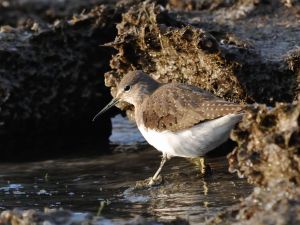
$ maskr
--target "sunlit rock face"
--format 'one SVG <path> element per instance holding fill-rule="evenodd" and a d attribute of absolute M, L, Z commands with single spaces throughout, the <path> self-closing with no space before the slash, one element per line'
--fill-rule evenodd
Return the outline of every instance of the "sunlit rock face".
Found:
<path fill-rule="evenodd" d="M 299 186 L 300 178 L 300 158 L 299 154 L 300 140 L 300 103 L 296 102 L 292 104 L 277 104 L 273 109 L 264 105 L 258 105 L 249 110 L 244 117 L 244 119 L 232 133 L 231 138 L 236 141 L 238 145 L 233 152 L 228 155 L 229 165 L 230 172 L 237 172 L 240 177 L 246 177 L 248 182 L 257 185 L 252 194 L 245 199 L 238 205 L 226 211 L 213 220 L 210 224 L 265 224 L 266 221 L 271 224 L 299 224 L 300 220 L 299 214 L 300 210 L 300 190 Z"/>
<path fill-rule="evenodd" d="M 122 76 L 129 71 L 137 69 L 143 70 L 162 82 L 182 82 L 192 84 L 208 90 L 218 96 L 236 102 L 258 102 L 273 105 L 277 102 L 291 102 L 298 94 L 296 89 L 299 64 L 299 54 L 295 54 L 296 49 L 291 36 L 300 40 L 300 35 L 293 26 L 294 14 L 292 14 L 278 1 L 266 5 L 261 1 L 222 1 L 218 4 L 206 1 L 183 1 L 179 5 L 178 1 L 170 1 L 166 6 L 145 2 L 137 4 L 122 15 L 122 21 L 117 25 L 118 33 L 114 41 L 108 44 L 117 50 L 110 63 L 112 70 L 106 74 L 105 79 L 106 85 L 111 88 L 112 95 L 115 95 L 115 88 Z M 276 10 L 277 17 L 270 14 L 263 21 L 262 17 L 263 11 L 270 12 Z M 281 21 L 277 18 L 286 18 L 285 23 L 291 25 L 284 29 L 279 25 Z M 118 106 L 123 109 L 132 109 L 125 104 Z M 274 41 L 275 32 L 282 34 Z M 178 12 L 178 8 L 185 10 Z"/>
<path fill-rule="evenodd" d="M 238 143 L 238 147 L 228 156 L 230 165 L 229 170 L 232 172 L 237 171 L 240 176 L 246 177 L 250 183 L 266 187 L 272 187 L 281 182 L 289 183 L 300 184 L 300 159 L 299 155 L 300 139 L 300 131 L 299 127 L 300 117 L 300 102 L 292 104 L 277 104 L 275 108 L 266 107 L 265 105 L 259 105 L 250 110 L 245 116 L 243 120 L 230 136 Z"/>

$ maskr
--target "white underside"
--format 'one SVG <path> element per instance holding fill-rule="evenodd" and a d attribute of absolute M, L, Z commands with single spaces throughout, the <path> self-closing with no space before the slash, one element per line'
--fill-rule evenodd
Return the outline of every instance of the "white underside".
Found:
<path fill-rule="evenodd" d="M 192 157 L 203 156 L 208 152 L 212 150 L 227 140 L 229 136 L 231 130 L 237 122 L 241 121 L 242 114 L 230 114 L 214 120 L 201 123 L 189 129 L 177 132 L 166 131 L 160 132 L 145 128 L 143 125 L 137 126 L 144 137 L 148 142 L 150 144 L 163 153 L 165 153 L 169 156 Z"/>

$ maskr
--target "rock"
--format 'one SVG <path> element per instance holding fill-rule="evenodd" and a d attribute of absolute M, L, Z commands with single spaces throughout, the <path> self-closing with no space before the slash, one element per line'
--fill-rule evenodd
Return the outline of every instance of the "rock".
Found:
<path fill-rule="evenodd" d="M 264 105 L 259 105 L 250 110 L 244 117 L 242 121 L 232 133 L 231 138 L 239 144 L 228 157 L 229 163 L 229 171 L 238 173 L 240 177 L 246 177 L 249 183 L 265 187 L 270 187 L 280 182 L 291 183 L 298 185 L 300 184 L 300 159 L 298 152 L 300 145 L 299 123 L 300 119 L 300 102 L 290 104 L 278 103 L 275 108 L 269 108 Z"/>
<path fill-rule="evenodd" d="M 271 3 L 254 0 L 244 1 L 222 1 L 217 5 L 205 1 L 201 1 L 206 7 L 191 7 L 200 11 L 171 11 L 173 7 L 177 8 L 176 1 L 169 1 L 169 12 L 165 7 L 147 1 L 133 7 L 122 16 L 122 22 L 117 25 L 118 34 L 114 42 L 110 43 L 118 52 L 111 61 L 112 71 L 107 72 L 105 81 L 114 96 L 115 87 L 122 76 L 129 71 L 140 68 L 162 82 L 182 82 L 196 85 L 228 100 L 239 102 L 260 102 L 272 105 L 277 101 L 290 102 L 296 98 L 298 91 L 294 88 L 298 85 L 297 72 L 290 67 L 297 58 L 292 56 L 291 51 L 296 51 L 296 47 L 290 35 L 300 41 L 300 36 L 293 21 L 296 21 L 297 13 L 287 8 L 278 0 Z M 286 16 L 285 30 L 276 23 Z M 277 15 L 268 14 L 264 20 L 265 13 L 275 9 Z M 183 1 L 182 4 L 189 4 L 196 1 Z M 283 33 L 274 40 L 274 34 Z M 123 109 L 127 109 L 125 105 L 119 105 Z"/>
<path fill-rule="evenodd" d="M 103 224 L 117 224 L 112 220 L 101 217 L 97 217 L 87 213 L 74 213 L 70 211 L 61 209 L 60 210 L 52 209 L 46 209 L 42 212 L 37 210 L 24 210 L 16 209 L 12 210 L 3 211 L 0 215 L 0 224 L 8 225 L 9 224 L 17 225 L 32 224 L 43 224 L 60 225 L 71 224 L 75 225 L 88 224 L 92 225 Z M 187 225 L 189 224 L 186 220 L 179 219 L 169 222 L 159 222 L 154 219 L 147 219 L 137 215 L 134 219 L 119 219 L 117 223 L 121 225 L 164 225 L 162 224 L 169 225 Z"/>
<path fill-rule="evenodd" d="M 238 173 L 240 177 L 244 177 L 252 184 L 256 186 L 254 192 L 240 203 L 226 210 L 220 215 L 210 220 L 210 224 L 299 224 L 300 189 L 298 188 L 300 179 L 299 140 L 299 118 L 300 102 L 290 103 L 299 98 L 299 50 L 295 44 L 294 40 L 300 40 L 297 19 L 300 6 L 299 2 L 293 2 L 293 9 L 284 1 L 243 0 L 237 1 L 219 1 L 219 5 L 212 1 L 177 1 L 169 0 L 166 8 L 148 1 L 131 8 L 127 13 L 123 14 L 122 22 L 117 25 L 118 34 L 114 42 L 110 43 L 118 52 L 111 61 L 112 71 L 105 74 L 105 82 L 114 96 L 116 86 L 123 75 L 129 71 L 140 68 L 162 82 L 183 82 L 199 86 L 221 97 L 231 101 L 252 103 L 256 102 L 265 103 L 276 108 L 259 105 L 249 109 L 240 125 L 232 132 L 232 138 L 238 145 L 228 157 L 230 171 Z M 127 110 L 127 114 L 132 117 L 132 109 L 124 104 L 118 107 Z"/>
<path fill-rule="evenodd" d="M 85 152 L 89 149 L 100 152 L 108 149 L 108 138 L 111 132 L 111 125 L 109 117 L 105 117 L 95 125 L 90 121 L 94 114 L 111 98 L 108 90 L 104 87 L 103 78 L 103 73 L 107 71 L 112 49 L 99 46 L 113 39 L 116 32 L 114 22 L 119 20 L 122 10 L 110 6 L 101 5 L 94 7 L 91 11 L 75 16 L 69 20 L 60 20 L 54 24 L 34 23 L 28 24 L 24 27 L 8 28 L 10 26 L 1 29 L 0 38 L 0 100 L 1 104 L 0 119 L 0 139 L 1 159 L 9 158 L 18 159 L 45 157 L 51 155 L 81 151 L 84 145 Z"/>
<path fill-rule="evenodd" d="M 59 130 L 64 134 L 60 142 L 70 142 L 86 137 L 87 142 L 95 143 L 97 137 L 107 142 L 110 131 L 110 123 L 107 117 L 104 123 L 107 129 L 101 129 L 102 124 L 93 130 L 88 122 L 93 114 L 111 98 L 107 90 L 103 86 L 102 74 L 109 70 L 108 60 L 114 54 L 110 63 L 112 70 L 105 75 L 105 82 L 113 94 L 116 86 L 123 74 L 134 69 L 141 69 L 163 82 L 183 82 L 199 86 L 225 99 L 237 102 L 263 102 L 271 105 L 278 101 L 290 102 L 298 97 L 299 54 L 293 42 L 300 39 L 294 25 L 299 4 L 292 1 L 293 9 L 280 1 L 265 2 L 261 0 L 219 1 L 137 1 L 128 0 L 107 2 L 103 0 L 87 1 L 75 1 L 71 4 L 47 1 L 36 5 L 34 0 L 20 1 L 16 0 L 8 2 L 3 0 L 0 3 L 0 21 L 3 25 L 0 30 L 1 46 L 0 58 L 4 62 L 0 68 L 0 100 L 1 104 L 0 121 L 0 133 L 4 134 L 0 149 L 7 149 L 3 156 L 15 155 L 20 150 L 9 151 L 16 148 L 16 140 L 28 149 L 32 149 L 32 140 L 39 136 L 38 149 L 51 143 L 55 136 L 50 137 L 53 132 Z M 284 17 L 285 33 L 278 24 Z M 271 14 L 262 19 L 265 13 L 275 9 L 275 15 Z M 133 109 L 124 104 L 120 104 L 121 109 Z M 132 110 L 128 110 L 128 115 L 132 117 Z M 118 52 L 113 51 L 109 46 L 114 47 Z M 28 151 L 22 151 L 26 157 Z M 41 154 L 37 150 L 34 155 Z M 52 87 L 45 90 L 44 86 Z M 98 3 L 103 5 L 93 6 Z"/>
<path fill-rule="evenodd" d="M 115 88 L 122 75 L 133 69 L 141 69 L 150 74 L 155 78 L 163 82 L 169 82 L 173 81 L 189 83 L 207 89 L 220 96 L 235 101 L 245 101 L 247 98 L 243 89 L 234 73 L 233 64 L 229 62 L 222 56 L 222 49 L 217 41 L 212 35 L 205 31 L 179 22 L 170 16 L 168 12 L 162 6 L 152 3 L 144 2 L 139 5 L 132 7 L 127 13 L 123 14 L 122 22 L 117 25 L 118 31 L 118 35 L 114 41 L 109 45 L 116 48 L 118 52 L 111 61 L 111 66 L 114 70 L 105 75 L 105 81 L 107 86 L 111 87 L 112 94 L 114 95 Z"/>
<path fill-rule="evenodd" d="M 57 20 L 63 20 L 67 18 L 70 18 L 74 15 L 78 15 L 84 12 L 88 12 L 97 5 L 115 5 L 117 1 L 113 0 L 90 0 L 86 1 L 74 0 L 65 0 L 57 1 L 45 0 L 41 1 L 31 0 L 0 0 L 0 24 L 6 24 L 14 27 L 18 27 L 22 26 L 26 24 L 28 20 L 34 21 L 40 23 L 48 23 L 52 24 Z"/>
<path fill-rule="evenodd" d="M 291 183 L 287 184 L 281 182 L 272 188 L 267 188 L 267 189 L 259 187 L 255 188 L 252 194 L 243 200 L 240 204 L 230 207 L 220 214 L 206 223 L 209 225 L 217 224 L 228 225 L 250 225 L 254 224 L 259 225 L 272 224 L 281 225 L 300 224 L 300 219 L 299 215 L 300 211 L 300 191 L 299 187 Z"/>
<path fill-rule="evenodd" d="M 105 72 L 105 83 L 114 96 L 116 86 L 123 75 L 132 70 L 141 69 L 162 82 L 183 82 L 196 85 L 228 100 L 247 103 L 260 102 L 276 108 L 259 105 L 249 109 L 243 120 L 232 134 L 232 139 L 239 144 L 228 157 L 230 170 L 237 173 L 256 186 L 252 194 L 237 205 L 226 210 L 220 215 L 210 220 L 211 224 L 299 224 L 300 181 L 299 146 L 299 117 L 300 113 L 299 90 L 300 53 L 296 43 L 300 42 L 300 37 L 298 20 L 300 5 L 298 1 L 265 0 L 209 1 L 184 0 L 154 1 L 121 1 L 103 5 L 104 1 L 84 3 L 78 1 L 59 11 L 57 6 L 49 6 L 50 1 L 43 1 L 40 10 L 35 10 L 28 16 L 26 3 L 32 6 L 33 0 L 22 1 L 24 11 L 20 11 L 20 1 L 0 1 L 0 21 L 3 25 L 0 29 L 0 99 L 1 109 L 0 114 L 1 158 L 16 155 L 27 156 L 29 151 L 35 155 L 48 153 L 47 148 L 53 145 L 52 140 L 63 140 L 64 146 L 55 143 L 57 151 L 64 149 L 75 150 L 64 144 L 70 143 L 74 146 L 88 136 L 93 140 L 100 138 L 106 143 L 111 129 L 108 118 L 97 125 L 97 129 L 91 131 L 88 122 L 92 115 L 111 98 L 104 86 L 104 81 L 102 76 Z M 34 218 L 35 212 L 24 213 L 8 211 L 0 216 L 3 221 L 22 217 Z M 132 117 L 132 107 L 120 103 L 119 108 L 127 110 L 128 115 Z M 93 3 L 103 3 L 99 7 Z M 85 7 L 90 9 L 81 13 Z M 76 15 L 70 19 L 75 10 Z M 108 63 L 112 56 L 109 69 Z"/>
<path fill-rule="evenodd" d="M 209 224 L 232 224 L 236 225 L 265 224 L 278 224 L 282 225 L 295 224 L 300 224 L 300 190 L 299 186 L 300 178 L 300 159 L 299 155 L 300 137 L 299 129 L 300 113 L 300 103 L 296 102 L 291 104 L 287 103 L 276 104 L 276 108 L 271 108 L 264 105 L 258 105 L 250 109 L 236 129 L 232 132 L 231 137 L 239 144 L 228 156 L 230 172 L 237 172 L 239 176 L 247 178 L 248 182 L 256 185 L 252 194 L 241 201 L 241 203 L 226 210 L 215 218 L 211 220 Z"/>

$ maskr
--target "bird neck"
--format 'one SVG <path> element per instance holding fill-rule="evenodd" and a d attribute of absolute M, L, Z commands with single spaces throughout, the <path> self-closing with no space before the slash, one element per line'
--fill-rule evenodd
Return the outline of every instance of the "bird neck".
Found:
<path fill-rule="evenodd" d="M 134 104 L 133 103 L 135 110 L 135 119 L 138 126 L 138 127 L 142 125 L 143 123 L 143 109 L 145 104 L 146 106 L 147 102 L 147 101 L 152 94 L 153 93 L 163 84 L 159 83 L 154 80 L 154 82 L 151 82 L 150 86 L 149 83 L 144 85 L 142 83 L 139 87 L 139 91 Z"/>
<path fill-rule="evenodd" d="M 143 82 L 139 84 L 138 89 L 137 87 L 135 98 L 134 105 L 136 108 L 140 107 L 143 103 L 144 102 L 150 97 L 155 90 L 161 86 L 162 85 L 158 82 L 152 79 L 150 83 L 149 81 L 144 83 Z"/>

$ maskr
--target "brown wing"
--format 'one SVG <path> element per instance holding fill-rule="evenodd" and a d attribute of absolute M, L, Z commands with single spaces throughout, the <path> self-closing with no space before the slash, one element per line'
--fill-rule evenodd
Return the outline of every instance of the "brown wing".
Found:
<path fill-rule="evenodd" d="M 203 121 L 217 118 L 225 115 L 242 111 L 244 107 L 240 105 L 223 100 L 204 90 L 183 84 L 167 84 L 162 86 L 154 92 L 144 104 L 143 107 L 143 120 L 145 127 L 159 131 L 162 131 L 167 129 L 173 131 L 179 131 L 190 127 Z"/>

